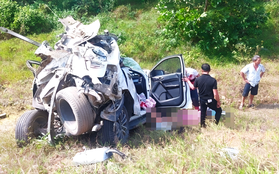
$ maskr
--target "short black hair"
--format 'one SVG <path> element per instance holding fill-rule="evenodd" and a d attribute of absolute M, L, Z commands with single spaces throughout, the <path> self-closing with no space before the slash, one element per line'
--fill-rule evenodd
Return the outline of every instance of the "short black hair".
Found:
<path fill-rule="evenodd" d="M 209 64 L 205 63 L 203 65 L 202 63 L 201 69 L 206 72 L 209 72 L 211 69 Z"/>

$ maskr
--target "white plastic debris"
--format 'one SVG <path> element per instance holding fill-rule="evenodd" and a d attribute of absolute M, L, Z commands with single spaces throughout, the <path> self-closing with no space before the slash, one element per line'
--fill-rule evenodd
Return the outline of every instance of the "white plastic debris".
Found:
<path fill-rule="evenodd" d="M 123 159 L 125 158 L 125 154 L 124 154 L 119 151 L 115 149 L 112 149 L 105 147 L 101 148 L 99 148 L 88 150 L 85 149 L 85 151 L 77 153 L 73 158 L 73 163 L 76 165 L 83 165 L 96 163 L 104 161 L 112 156 L 112 153 L 116 153 L 122 157 Z"/>
<path fill-rule="evenodd" d="M 223 148 L 222 147 L 221 152 L 219 152 L 222 157 L 224 157 L 228 156 L 233 160 L 237 160 L 237 157 L 239 153 L 239 150 L 234 148 L 226 147 L 228 148 Z"/>

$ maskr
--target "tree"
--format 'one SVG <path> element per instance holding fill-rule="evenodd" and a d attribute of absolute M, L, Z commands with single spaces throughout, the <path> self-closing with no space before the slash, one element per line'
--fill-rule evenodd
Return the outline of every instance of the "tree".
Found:
<path fill-rule="evenodd" d="M 268 20 L 268 14 L 266 13 L 261 0 L 181 0 L 161 0 L 156 7 L 159 11 L 160 14 L 159 21 L 164 22 L 164 34 L 169 38 L 174 38 L 177 40 L 185 40 L 190 41 L 194 44 L 198 45 L 203 51 L 218 54 L 230 53 L 234 51 L 241 51 L 245 53 L 254 53 L 257 45 L 257 36 L 262 33 L 261 26 Z"/>

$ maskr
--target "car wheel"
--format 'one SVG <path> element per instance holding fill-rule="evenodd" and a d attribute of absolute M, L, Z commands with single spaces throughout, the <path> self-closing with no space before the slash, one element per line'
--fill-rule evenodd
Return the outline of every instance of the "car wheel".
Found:
<path fill-rule="evenodd" d="M 47 133 L 48 117 L 48 112 L 39 110 L 32 110 L 26 112 L 22 115 L 20 117 L 17 122 L 16 127 L 15 134 L 15 138 L 19 147 L 21 147 L 25 145 L 30 142 L 30 140 L 46 134 Z"/>
<path fill-rule="evenodd" d="M 96 116 L 94 112 L 92 110 L 91 106 L 86 98 L 84 94 L 78 94 L 78 89 L 75 87 L 68 87 L 64 89 L 63 89 L 57 93 L 56 100 L 56 102 L 57 112 L 60 117 L 63 124 L 66 129 L 66 132 L 71 134 L 72 135 L 79 135 L 86 132 L 91 131 Z"/>
<path fill-rule="evenodd" d="M 103 144 L 106 144 L 115 145 L 119 142 L 122 143 L 126 143 L 129 136 L 129 116 L 127 110 L 125 106 L 123 106 L 121 111 L 116 122 L 109 121 L 107 120 L 103 120 L 103 125 L 101 129 L 101 140 Z"/>

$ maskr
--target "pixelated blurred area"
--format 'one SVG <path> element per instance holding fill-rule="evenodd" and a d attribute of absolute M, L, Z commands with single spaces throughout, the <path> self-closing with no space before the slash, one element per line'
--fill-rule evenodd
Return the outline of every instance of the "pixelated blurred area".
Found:
<path fill-rule="evenodd" d="M 220 122 L 223 122 L 226 127 L 233 129 L 235 128 L 235 122 L 234 124 L 235 117 L 234 119 L 234 114 L 233 110 L 229 107 L 225 107 L 227 108 L 224 108 L 221 116 Z"/>
<path fill-rule="evenodd" d="M 177 108 L 148 108 L 147 111 L 146 117 L 147 123 L 147 127 L 151 129 L 152 130 L 172 130 L 177 129 L 184 126 L 198 126 L 200 122 L 200 112 L 197 110 L 188 110 Z"/>
<path fill-rule="evenodd" d="M 147 108 L 146 121 L 146 127 L 152 130 L 174 130 L 182 127 L 189 126 L 199 126 L 200 124 L 200 111 L 196 110 L 189 110 L 177 108 Z M 224 123 L 224 125 L 230 128 L 234 128 L 234 119 L 233 115 L 228 108 L 227 110 L 223 110 L 222 114 L 221 119 L 220 121 Z M 207 118 L 206 116 L 207 121 L 212 122 L 215 120 L 215 111 L 208 108 L 207 113 Z"/>

